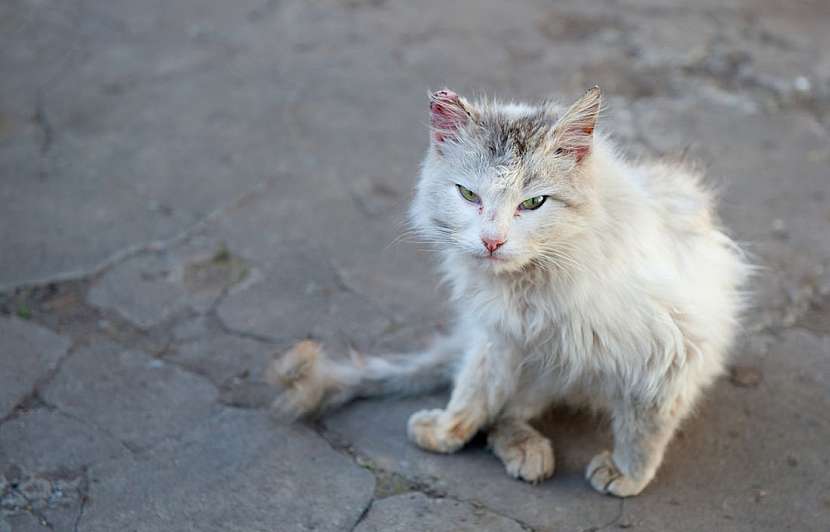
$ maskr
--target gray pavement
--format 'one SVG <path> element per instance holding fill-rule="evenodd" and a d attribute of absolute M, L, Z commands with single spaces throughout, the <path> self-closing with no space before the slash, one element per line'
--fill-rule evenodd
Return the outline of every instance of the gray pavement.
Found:
<path fill-rule="evenodd" d="M 518 1 L 407 2 L 403 0 L 178 0 L 174 2 L 15 0 L 0 3 L 0 531 L 127 530 L 155 531 L 452 530 L 827 531 L 830 527 L 830 75 L 830 4 L 824 1 L 714 0 Z M 556 444 L 557 474 L 537 487 L 509 479 L 479 439 L 455 456 L 428 455 L 405 441 L 405 421 L 410 412 L 443 401 L 442 396 L 357 403 L 315 422 L 286 426 L 269 419 L 267 407 L 274 395 L 262 376 L 269 359 L 297 340 L 313 335 L 341 354 L 350 345 L 369 351 L 418 348 L 446 323 L 445 295 L 437 285 L 429 252 L 410 241 L 390 245 L 399 234 L 425 143 L 426 95 L 430 87 L 524 99 L 556 95 L 571 99 L 597 82 L 607 97 L 606 127 L 635 155 L 687 155 L 700 164 L 722 191 L 722 217 L 758 263 L 752 308 L 730 374 L 719 381 L 673 443 L 658 477 L 641 496 L 623 501 L 595 494 L 580 477 L 587 459 L 610 440 L 602 421 L 557 409 L 538 423 Z"/>

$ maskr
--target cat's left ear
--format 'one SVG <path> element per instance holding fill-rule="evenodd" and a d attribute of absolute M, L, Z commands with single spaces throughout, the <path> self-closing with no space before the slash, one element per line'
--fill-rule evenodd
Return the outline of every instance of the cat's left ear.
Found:
<path fill-rule="evenodd" d="M 586 92 L 584 96 L 571 106 L 557 123 L 554 129 L 554 136 L 553 145 L 558 152 L 570 155 L 576 158 L 577 162 L 581 162 L 590 152 L 593 146 L 595 126 L 600 112 L 601 92 L 598 86 L 594 86 Z"/>

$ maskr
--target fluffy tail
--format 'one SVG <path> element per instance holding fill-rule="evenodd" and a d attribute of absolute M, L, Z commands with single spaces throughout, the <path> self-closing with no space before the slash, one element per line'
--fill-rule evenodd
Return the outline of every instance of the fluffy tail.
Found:
<path fill-rule="evenodd" d="M 272 405 L 274 412 L 283 419 L 293 419 L 318 414 L 326 410 L 340 406 L 355 398 L 385 395 L 410 395 L 426 393 L 447 386 L 451 382 L 455 361 L 460 355 L 460 350 L 450 338 L 441 338 L 428 351 L 408 354 L 399 354 L 380 357 L 363 357 L 354 353 L 350 361 L 332 359 L 327 356 L 319 343 L 309 340 L 298 343 L 287 352 L 273 361 L 266 372 L 266 381 L 279 387 L 283 390 Z"/>

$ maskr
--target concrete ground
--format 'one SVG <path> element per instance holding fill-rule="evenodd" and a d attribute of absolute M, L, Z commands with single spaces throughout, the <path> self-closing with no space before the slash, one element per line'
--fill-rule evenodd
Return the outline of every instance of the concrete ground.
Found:
<path fill-rule="evenodd" d="M 174 2 L 11 0 L 0 3 L 0 531 L 218 531 L 691 530 L 766 531 L 830 529 L 830 38 L 830 4 L 822 0 L 608 0 L 604 2 L 339 0 L 179 0 Z M 756 297 L 729 376 L 719 381 L 673 443 L 657 479 L 641 496 L 624 501 L 596 494 L 581 479 L 584 465 L 610 438 L 600 421 L 556 410 L 539 424 L 557 446 L 557 475 L 537 487 L 510 479 L 479 440 L 452 457 L 424 453 L 406 442 L 406 416 L 442 397 L 360 402 L 313 423 L 284 426 L 269 419 L 267 407 L 276 392 L 262 382 L 266 363 L 295 340 L 313 335 L 340 353 L 349 343 L 367 351 L 418 348 L 446 322 L 445 294 L 436 284 L 429 253 L 412 242 L 395 244 L 426 140 L 426 90 L 448 86 L 461 93 L 483 92 L 518 99 L 576 95 L 597 82 L 608 97 L 604 123 L 635 155 L 690 155 L 722 187 L 722 217 L 760 265 L 753 287 Z"/>

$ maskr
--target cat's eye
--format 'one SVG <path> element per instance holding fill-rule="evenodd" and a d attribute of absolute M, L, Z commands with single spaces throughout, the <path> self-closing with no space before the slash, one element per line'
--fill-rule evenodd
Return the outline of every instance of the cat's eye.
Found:
<path fill-rule="evenodd" d="M 456 188 L 457 188 L 461 196 L 466 200 L 472 203 L 478 204 L 480 203 L 480 199 L 478 195 L 472 191 L 459 184 L 456 184 Z"/>
<path fill-rule="evenodd" d="M 529 198 L 520 203 L 519 208 L 521 210 L 533 210 L 537 209 L 546 202 L 547 196 L 542 195 Z"/>

